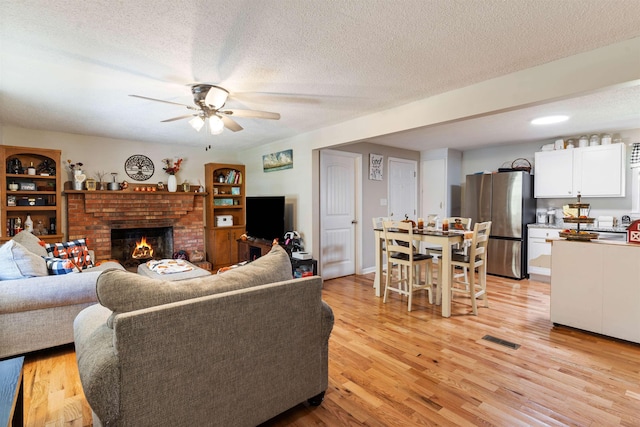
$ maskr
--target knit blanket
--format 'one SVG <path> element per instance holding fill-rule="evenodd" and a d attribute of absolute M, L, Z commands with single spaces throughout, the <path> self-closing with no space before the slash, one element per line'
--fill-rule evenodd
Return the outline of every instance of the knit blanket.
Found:
<path fill-rule="evenodd" d="M 158 274 L 165 274 L 180 273 L 189 271 L 193 270 L 193 265 L 184 260 L 180 259 L 162 259 L 160 260 L 151 260 L 146 262 L 147 267 L 152 271 Z"/>

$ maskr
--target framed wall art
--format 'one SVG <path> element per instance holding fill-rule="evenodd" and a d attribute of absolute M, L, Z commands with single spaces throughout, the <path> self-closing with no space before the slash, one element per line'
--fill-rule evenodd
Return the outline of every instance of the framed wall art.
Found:
<path fill-rule="evenodd" d="M 289 149 L 275 153 L 272 153 L 267 155 L 263 155 L 263 172 L 269 172 L 283 170 L 293 168 L 293 150 Z"/>
<path fill-rule="evenodd" d="M 383 180 L 383 155 L 374 154 L 370 154 L 369 177 L 370 180 L 377 180 L 379 181 Z"/>

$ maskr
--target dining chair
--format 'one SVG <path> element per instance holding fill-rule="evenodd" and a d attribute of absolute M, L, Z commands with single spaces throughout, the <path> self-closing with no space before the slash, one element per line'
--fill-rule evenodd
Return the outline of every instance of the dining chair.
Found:
<path fill-rule="evenodd" d="M 456 230 L 471 231 L 472 219 L 463 217 L 450 217 L 444 219 L 448 221 L 449 226 L 449 230 Z M 464 255 L 468 255 L 468 248 L 471 242 L 465 239 L 463 243 L 453 248 L 453 253 Z M 435 263 L 439 263 L 439 259 L 442 254 L 442 247 L 428 247 L 426 252 L 434 256 Z M 457 273 L 454 272 L 454 278 L 456 279 L 462 277 L 464 278 L 464 282 L 468 282 L 468 269 L 463 268 L 461 272 Z"/>
<path fill-rule="evenodd" d="M 484 303 L 484 307 L 488 307 L 488 303 L 486 287 L 486 280 L 487 262 L 486 258 L 491 226 L 491 221 L 476 224 L 474 227 L 467 255 L 459 253 L 452 254 L 451 265 L 451 275 L 452 279 L 451 292 L 464 293 L 468 294 L 471 299 L 473 314 L 477 316 L 477 298 L 482 297 Z M 456 266 L 461 267 L 469 271 L 468 281 L 456 280 L 453 274 Z M 437 290 L 438 294 L 437 299 L 439 302 L 441 289 L 438 286 Z M 442 273 L 439 265 L 439 278 Z"/>
<path fill-rule="evenodd" d="M 432 259 L 431 255 L 419 253 L 414 247 L 414 236 L 412 223 L 388 220 L 383 222 L 384 237 L 387 253 L 387 268 L 384 292 L 383 303 L 387 303 L 388 292 L 391 291 L 408 296 L 408 311 L 411 311 L 413 293 L 422 290 L 427 291 L 429 303 L 433 303 Z M 425 267 L 425 282 L 420 282 L 420 267 Z M 394 265 L 396 269 L 396 276 L 394 279 Z"/>

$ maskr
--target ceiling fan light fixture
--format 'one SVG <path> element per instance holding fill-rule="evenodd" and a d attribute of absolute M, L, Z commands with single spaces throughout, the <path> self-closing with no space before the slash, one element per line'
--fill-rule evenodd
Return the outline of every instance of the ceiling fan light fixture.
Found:
<path fill-rule="evenodd" d="M 199 132 L 202 128 L 204 126 L 205 122 L 200 116 L 195 116 L 195 117 L 190 120 L 189 119 L 189 124 L 197 131 Z"/>
<path fill-rule="evenodd" d="M 545 116 L 534 119 L 531 122 L 531 124 L 536 125 L 545 125 L 558 123 L 566 121 L 569 119 L 569 116 L 563 115 L 555 115 L 551 116 Z"/>
<path fill-rule="evenodd" d="M 213 85 L 202 85 L 206 91 L 206 95 L 204 100 L 205 104 L 215 109 L 221 109 L 225 104 L 230 93 L 226 89 Z"/>
<path fill-rule="evenodd" d="M 214 115 L 208 118 L 210 131 L 212 135 L 216 135 L 221 134 L 224 128 L 224 124 L 221 118 L 216 115 Z"/>

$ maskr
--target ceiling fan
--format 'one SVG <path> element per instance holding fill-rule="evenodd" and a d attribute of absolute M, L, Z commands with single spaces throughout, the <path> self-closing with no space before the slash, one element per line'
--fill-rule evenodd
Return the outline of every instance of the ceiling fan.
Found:
<path fill-rule="evenodd" d="M 168 122 L 190 118 L 189 123 L 195 130 L 200 131 L 205 123 L 209 122 L 209 129 L 212 134 L 220 134 L 225 127 L 234 132 L 239 131 L 243 129 L 231 116 L 243 118 L 255 118 L 276 120 L 280 119 L 280 114 L 271 112 L 253 110 L 231 109 L 223 109 L 229 96 L 229 91 L 217 85 L 199 83 L 191 85 L 191 90 L 194 97 L 194 106 L 137 95 L 128 95 L 134 97 L 154 101 L 183 106 L 190 110 L 194 111 L 193 113 L 164 120 L 161 122 Z"/>

